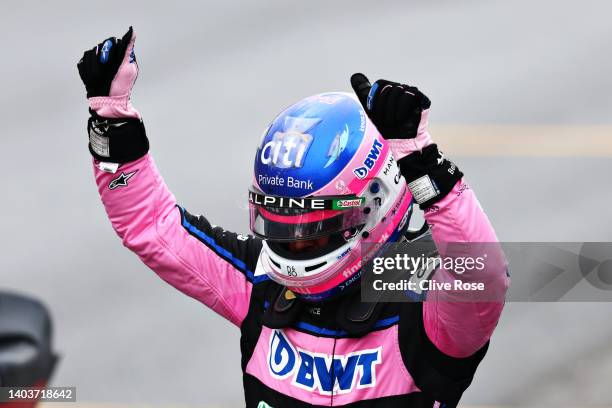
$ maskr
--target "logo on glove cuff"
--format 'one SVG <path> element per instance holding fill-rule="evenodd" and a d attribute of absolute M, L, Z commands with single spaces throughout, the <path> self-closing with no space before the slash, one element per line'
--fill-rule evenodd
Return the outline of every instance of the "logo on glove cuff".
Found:
<path fill-rule="evenodd" d="M 136 170 L 127 174 L 126 174 L 122 172 L 119 176 L 111 181 L 108 186 L 110 190 L 113 190 L 119 187 L 123 187 L 128 186 L 128 180 L 139 170 Z"/>
<path fill-rule="evenodd" d="M 102 121 L 98 120 L 93 120 L 92 123 L 92 129 L 97 133 L 100 135 L 104 135 L 111 127 L 119 127 L 124 125 L 128 123 L 129 122 L 110 122 L 106 119 Z"/>

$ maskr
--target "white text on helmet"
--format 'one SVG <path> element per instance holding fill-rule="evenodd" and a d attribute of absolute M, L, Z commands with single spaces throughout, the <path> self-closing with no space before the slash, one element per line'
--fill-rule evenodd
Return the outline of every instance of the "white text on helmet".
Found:
<path fill-rule="evenodd" d="M 280 168 L 298 168 L 302 167 L 305 154 L 312 140 L 312 136 L 307 134 L 292 131 L 290 132 L 276 132 L 271 140 L 264 144 L 261 149 L 260 158 L 262 164 L 269 165 Z"/>
<path fill-rule="evenodd" d="M 270 196 L 249 192 L 249 201 L 254 204 L 264 206 L 280 208 L 299 209 L 325 209 L 325 199 L 301 198 L 291 198 L 274 196 Z"/>
<path fill-rule="evenodd" d="M 375 139 L 368 155 L 364 161 L 362 166 L 357 168 L 353 171 L 356 176 L 360 179 L 362 179 L 366 177 L 371 169 L 373 168 L 380 155 L 383 144 L 377 139 Z"/>

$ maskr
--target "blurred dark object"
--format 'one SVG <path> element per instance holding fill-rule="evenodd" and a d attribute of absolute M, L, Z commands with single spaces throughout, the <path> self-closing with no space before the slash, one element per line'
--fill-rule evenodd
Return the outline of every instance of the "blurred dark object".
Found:
<path fill-rule="evenodd" d="M 58 359 L 57 355 L 52 350 L 52 326 L 49 312 L 43 304 L 32 298 L 12 293 L 0 291 L 0 387 L 31 387 L 44 388 L 47 384 Z M 33 406 L 35 403 L 19 403 L 19 407 Z M 5 408 L 11 404 L 0 403 L 0 408 Z"/>

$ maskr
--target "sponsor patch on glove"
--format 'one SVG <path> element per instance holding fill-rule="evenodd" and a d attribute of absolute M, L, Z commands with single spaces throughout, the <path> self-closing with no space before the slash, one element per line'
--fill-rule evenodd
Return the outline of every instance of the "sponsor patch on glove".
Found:
<path fill-rule="evenodd" d="M 89 139 L 91 147 L 94 152 L 100 156 L 105 157 L 110 157 L 109 138 L 96 132 L 95 128 L 91 128 L 89 134 Z"/>
<path fill-rule="evenodd" d="M 113 128 L 118 128 L 128 123 L 127 121 L 119 122 L 111 121 L 107 119 L 103 120 L 91 120 L 89 126 L 89 136 L 91 148 L 93 152 L 102 157 L 110 157 L 110 139 L 106 134 Z"/>
<path fill-rule="evenodd" d="M 409 183 L 408 182 L 408 187 L 412 193 L 414 198 L 419 205 L 435 197 L 439 194 L 439 190 L 429 176 L 430 175 L 425 175 L 421 177 Z"/>

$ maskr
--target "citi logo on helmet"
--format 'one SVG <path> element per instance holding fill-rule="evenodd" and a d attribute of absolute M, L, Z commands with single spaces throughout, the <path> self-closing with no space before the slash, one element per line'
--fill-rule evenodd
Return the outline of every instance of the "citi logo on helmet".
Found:
<path fill-rule="evenodd" d="M 362 350 L 343 355 L 332 356 L 327 354 L 317 353 L 295 348 L 285 336 L 281 330 L 273 330 L 270 336 L 270 345 L 268 357 L 268 366 L 270 374 L 275 378 L 281 380 L 291 379 L 291 384 L 296 387 L 310 391 L 315 391 L 322 395 L 331 395 L 332 391 L 339 393 L 348 393 L 357 388 L 367 388 L 376 386 L 376 366 L 381 363 L 382 346 L 375 349 Z"/>
<path fill-rule="evenodd" d="M 261 147 L 260 154 L 260 160 L 262 164 L 280 168 L 302 168 L 305 155 L 312 141 L 311 135 L 294 131 L 289 132 L 276 132 L 271 140 L 266 143 Z"/>
<path fill-rule="evenodd" d="M 383 144 L 377 139 L 375 139 L 368 155 L 364 161 L 362 166 L 357 168 L 353 171 L 356 176 L 360 179 L 364 179 L 368 174 L 371 169 L 372 169 L 379 158 L 382 150 Z"/>

